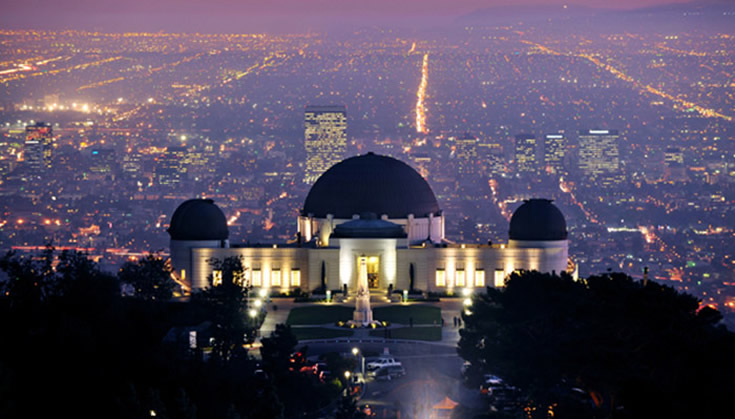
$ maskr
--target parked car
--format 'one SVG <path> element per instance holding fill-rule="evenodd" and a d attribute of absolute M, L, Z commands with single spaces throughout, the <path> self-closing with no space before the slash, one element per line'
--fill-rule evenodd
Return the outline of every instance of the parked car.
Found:
<path fill-rule="evenodd" d="M 487 395 L 492 395 L 494 391 L 499 389 L 507 387 L 502 378 L 492 374 L 485 374 L 483 378 L 483 382 L 480 387 L 481 393 Z"/>
<path fill-rule="evenodd" d="M 382 367 L 374 371 L 374 375 L 376 380 L 381 380 L 389 381 L 395 378 L 401 377 L 405 375 L 405 369 L 400 365 L 392 365 L 388 366 Z"/>
<path fill-rule="evenodd" d="M 383 367 L 395 365 L 402 366 L 402 364 L 397 360 L 391 357 L 382 357 L 371 361 L 367 363 L 366 367 L 368 371 L 377 369 Z"/>

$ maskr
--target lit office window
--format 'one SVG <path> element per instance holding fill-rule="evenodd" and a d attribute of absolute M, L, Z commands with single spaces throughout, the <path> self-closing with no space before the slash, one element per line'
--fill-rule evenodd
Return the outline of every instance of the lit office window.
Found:
<path fill-rule="evenodd" d="M 465 279 L 466 275 L 464 270 L 457 270 L 455 273 L 455 286 L 460 287 L 464 287 L 465 285 Z"/>
<path fill-rule="evenodd" d="M 436 272 L 436 286 L 439 287 L 445 287 L 446 285 L 446 274 L 444 269 L 437 269 Z"/>
<path fill-rule="evenodd" d="M 281 286 L 281 271 L 279 270 L 273 270 L 271 273 L 271 285 L 275 287 L 277 286 Z"/>
<path fill-rule="evenodd" d="M 300 287 L 301 285 L 301 277 L 300 270 L 298 269 L 294 269 L 292 270 L 291 271 L 291 286 L 294 287 Z"/>
<path fill-rule="evenodd" d="M 220 270 L 214 270 L 212 274 L 213 280 L 213 286 L 218 286 L 222 284 L 222 271 Z"/>
<path fill-rule="evenodd" d="M 495 270 L 494 281 L 494 286 L 497 288 L 504 287 L 505 285 L 505 273 L 503 269 L 497 269 Z"/>
<path fill-rule="evenodd" d="M 479 269 L 475 271 L 475 275 L 474 281 L 475 287 L 484 287 L 485 285 L 485 274 L 484 270 L 480 269 Z"/>
<path fill-rule="evenodd" d="M 253 270 L 252 273 L 252 278 L 253 286 L 258 287 L 262 286 L 262 272 L 259 270 Z"/>

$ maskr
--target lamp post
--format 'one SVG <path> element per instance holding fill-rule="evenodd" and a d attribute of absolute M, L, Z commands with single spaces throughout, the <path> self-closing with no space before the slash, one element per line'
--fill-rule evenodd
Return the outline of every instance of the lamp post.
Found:
<path fill-rule="evenodd" d="M 351 372 L 349 371 L 345 371 L 344 374 L 345 379 L 346 379 L 344 392 L 345 396 L 349 396 L 351 392 L 351 381 L 350 383 Z"/>
<path fill-rule="evenodd" d="M 352 354 L 357 358 L 360 368 L 360 372 L 364 380 L 365 366 L 365 359 L 360 352 L 359 348 L 353 346 L 352 350 Z"/>

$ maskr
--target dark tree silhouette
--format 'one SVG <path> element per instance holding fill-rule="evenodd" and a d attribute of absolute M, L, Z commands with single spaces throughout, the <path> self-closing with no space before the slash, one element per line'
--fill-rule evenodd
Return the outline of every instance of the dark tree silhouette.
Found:
<path fill-rule="evenodd" d="M 133 289 L 136 297 L 146 300 L 153 300 L 166 301 L 172 298 L 176 284 L 171 277 L 171 268 L 167 261 L 159 255 L 155 254 L 150 254 L 136 262 L 126 262 L 121 268 L 118 274 L 118 278 L 122 283 L 130 285 Z"/>
<path fill-rule="evenodd" d="M 237 257 L 229 257 L 221 261 L 217 260 L 209 261 L 222 280 L 216 284 L 212 274 L 208 279 L 212 285 L 192 295 L 192 301 L 203 306 L 206 310 L 208 319 L 214 323 L 214 338 L 213 353 L 218 360 L 227 361 L 237 348 L 241 348 L 244 343 L 251 342 L 254 338 L 254 330 L 249 325 L 246 319 L 248 288 L 242 282 L 244 272 L 241 259 Z"/>
<path fill-rule="evenodd" d="M 466 376 L 469 383 L 478 384 L 483 373 L 494 373 L 523 390 L 536 417 L 547 417 L 549 406 L 555 406 L 555 417 L 568 417 L 589 407 L 587 417 L 714 417 L 718 410 L 729 409 L 729 396 L 735 389 L 735 335 L 716 325 L 722 317 L 715 310 L 701 306 L 696 298 L 651 281 L 644 284 L 623 274 L 611 273 L 576 282 L 566 275 L 561 277 L 535 272 L 513 273 L 504 289 L 488 288 L 488 293 L 474 297 L 470 315 L 462 315 L 465 322 L 458 348 L 459 354 L 471 363 Z M 586 397 L 573 397 L 572 387 L 584 390 Z"/>
<path fill-rule="evenodd" d="M 335 419 L 362 419 L 368 417 L 358 409 L 357 403 L 356 399 L 352 396 L 348 395 L 343 395 L 340 399 L 338 405 L 335 415 Z"/>

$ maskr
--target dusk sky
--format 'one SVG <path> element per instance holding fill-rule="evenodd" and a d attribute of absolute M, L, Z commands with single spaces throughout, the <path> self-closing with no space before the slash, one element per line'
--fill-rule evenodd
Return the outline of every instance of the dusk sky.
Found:
<path fill-rule="evenodd" d="M 686 3 L 686 0 L 589 0 L 553 1 L 535 0 L 453 0 L 380 0 L 366 1 L 344 0 L 275 0 L 271 1 L 253 0 L 135 0 L 120 1 L 114 0 L 29 0 L 20 2 L 8 2 L 2 6 L 1 26 L 8 28 L 96 29 L 114 31 L 143 29 L 148 30 L 213 31 L 218 32 L 232 28 L 242 30 L 254 29 L 259 30 L 319 29 L 307 25 L 325 23 L 324 19 L 349 19 L 343 24 L 360 24 L 364 25 L 405 20 L 408 25 L 419 19 L 433 23 L 448 22 L 457 17 L 476 10 L 501 6 L 524 7 L 544 6 L 545 10 L 568 5 L 571 10 L 575 6 L 592 9 L 630 9 L 677 3 Z"/>

